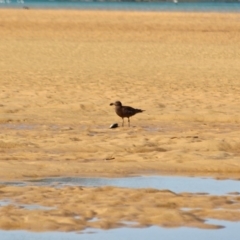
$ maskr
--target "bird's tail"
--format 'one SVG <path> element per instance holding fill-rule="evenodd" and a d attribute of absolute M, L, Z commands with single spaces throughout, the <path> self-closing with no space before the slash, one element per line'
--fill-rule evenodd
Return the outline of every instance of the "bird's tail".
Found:
<path fill-rule="evenodd" d="M 135 109 L 136 111 L 136 113 L 140 113 L 145 111 L 146 110 L 139 109 Z"/>

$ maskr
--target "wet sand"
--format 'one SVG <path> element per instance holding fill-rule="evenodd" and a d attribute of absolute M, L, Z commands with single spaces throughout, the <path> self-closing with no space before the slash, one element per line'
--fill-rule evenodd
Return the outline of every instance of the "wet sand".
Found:
<path fill-rule="evenodd" d="M 82 230 L 88 227 L 107 229 L 126 226 L 139 227 L 145 227 L 153 225 L 167 227 L 179 227 L 183 226 L 208 229 L 217 229 L 223 227 L 221 226 L 205 223 L 205 219 L 221 219 L 232 221 L 239 221 L 240 217 L 239 213 L 240 201 L 239 195 L 223 196 L 211 196 L 187 193 L 177 194 L 168 190 L 144 189 L 129 189 L 109 187 L 90 188 L 80 187 L 66 187 L 61 189 L 50 187 L 17 187 L 3 186 L 1 188 L 1 196 L 5 198 L 11 198 L 13 203 L 0 208 L 0 227 L 7 230 L 20 229 L 24 229 L 34 231 L 75 231 Z M 21 204 L 34 204 L 53 208 L 48 210 L 36 209 L 31 209 L 21 206 Z M 13 204 L 16 201 L 18 205 Z"/>
<path fill-rule="evenodd" d="M 0 9 L 0 16 L 0 81 L 1 85 L 0 120 L 0 179 L 11 180 L 55 176 L 118 176 L 152 174 L 213 176 L 219 178 L 239 178 L 240 168 L 240 131 L 239 86 L 240 46 L 240 19 L 238 14 L 230 13 L 171 13 L 137 12 L 76 11 L 64 10 L 8 10 Z M 149 224 L 168 225 L 169 219 L 177 225 L 206 227 L 202 220 L 194 222 L 190 216 L 190 224 L 185 218 L 185 213 L 178 209 L 173 211 L 167 204 L 164 210 L 173 212 L 162 215 L 163 207 L 153 207 L 143 190 L 129 190 L 114 188 L 84 189 L 89 210 L 100 214 L 92 214 L 102 219 L 97 226 L 104 228 L 105 220 L 99 212 L 105 211 L 106 216 L 116 215 L 115 219 L 139 221 L 141 226 Z M 72 218 L 71 229 L 75 229 L 76 225 L 87 226 L 76 223 L 71 214 L 79 203 L 79 213 L 83 210 L 78 198 L 84 192 L 78 188 L 69 188 L 59 189 L 35 187 L 31 191 L 26 187 L 22 188 L 2 186 L 0 198 L 5 199 L 8 195 L 13 199 L 19 197 L 20 203 L 27 196 L 28 201 L 44 204 L 48 192 L 61 196 L 58 201 L 54 196 L 49 205 L 59 204 L 58 210 L 52 210 L 46 214 L 43 210 L 27 210 L 14 207 L 1 207 L 0 227 L 6 229 L 27 229 L 38 230 L 37 227 L 21 224 L 17 227 L 13 222 L 32 214 L 36 219 L 44 214 L 42 230 L 55 229 L 68 230 L 68 212 Z M 114 129 L 109 129 L 110 124 L 117 122 L 121 125 L 121 120 L 108 104 L 116 100 L 121 100 L 123 104 L 147 110 L 131 119 L 132 126 Z M 205 206 L 199 213 L 191 215 L 195 218 L 216 216 L 220 219 L 236 220 L 235 215 L 225 211 L 215 210 L 217 203 L 210 206 Z M 136 194 L 145 201 L 139 203 L 138 212 L 133 212 L 131 202 L 126 212 L 127 217 L 121 215 L 123 209 L 121 203 L 126 195 Z M 107 211 L 111 205 L 116 206 L 117 197 L 104 202 L 106 195 L 112 196 L 112 190 L 120 195 L 119 207 Z M 200 205 L 209 202 L 209 196 L 201 196 L 201 201 L 196 200 Z M 175 204 L 183 206 L 177 202 L 185 196 L 172 194 Z M 159 214 L 153 220 L 146 212 Z M 102 199 L 102 206 L 97 206 L 98 198 Z M 65 199 L 73 201 L 65 206 Z M 216 197 L 225 202 L 226 197 Z M 156 193 L 161 196 L 166 194 L 160 191 Z M 116 227 L 118 221 L 110 221 Z M 18 215 L 9 217 L 14 211 Z M 57 223 L 48 225 L 48 221 Z"/>

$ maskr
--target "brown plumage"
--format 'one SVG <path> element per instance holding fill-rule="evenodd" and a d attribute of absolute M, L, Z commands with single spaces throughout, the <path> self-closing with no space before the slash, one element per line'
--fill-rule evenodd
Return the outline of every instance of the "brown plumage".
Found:
<path fill-rule="evenodd" d="M 136 109 L 129 106 L 122 106 L 122 103 L 119 101 L 117 101 L 113 103 L 110 103 L 110 106 L 113 105 L 115 106 L 115 111 L 118 116 L 122 118 L 123 122 L 122 121 L 122 126 L 124 126 L 124 118 L 128 118 L 128 126 L 130 126 L 130 117 L 138 113 L 140 113 L 146 110 Z"/>

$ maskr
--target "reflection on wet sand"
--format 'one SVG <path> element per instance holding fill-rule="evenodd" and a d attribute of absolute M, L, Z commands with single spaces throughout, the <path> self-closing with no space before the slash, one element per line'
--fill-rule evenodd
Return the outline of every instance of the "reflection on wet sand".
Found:
<path fill-rule="evenodd" d="M 70 232 L 66 233 L 62 232 L 58 232 L 36 233 L 24 231 L 0 231 L 2 239 L 7 240 L 23 240 L 21 239 L 47 240 L 51 239 L 56 240 L 70 240 L 94 240 L 105 239 L 107 238 L 113 240 L 128 240 L 137 239 L 142 240 L 158 238 L 162 238 L 170 240 L 174 240 L 178 239 L 181 240 L 190 239 L 194 236 L 195 240 L 209 239 L 218 240 L 218 239 L 225 240 L 234 239 L 237 235 L 239 231 L 239 222 L 221 221 L 211 220 L 212 223 L 226 227 L 218 230 L 208 230 L 187 228 L 185 227 L 168 229 L 154 226 L 146 228 L 122 228 L 107 230 L 93 229 L 89 228 L 81 232 L 74 233 Z"/>

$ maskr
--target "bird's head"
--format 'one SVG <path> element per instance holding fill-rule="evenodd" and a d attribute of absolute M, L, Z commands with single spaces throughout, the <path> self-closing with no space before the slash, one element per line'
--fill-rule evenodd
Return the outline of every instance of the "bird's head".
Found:
<path fill-rule="evenodd" d="M 114 105 L 115 106 L 121 107 L 122 105 L 123 104 L 119 101 L 115 101 L 114 103 L 110 103 L 110 106 Z"/>

